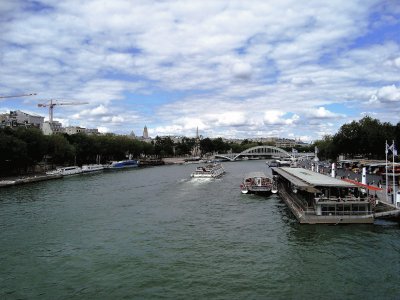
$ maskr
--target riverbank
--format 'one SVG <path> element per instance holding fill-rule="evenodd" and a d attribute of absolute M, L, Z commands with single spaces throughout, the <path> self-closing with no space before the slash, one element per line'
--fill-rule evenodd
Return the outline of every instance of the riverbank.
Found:
<path fill-rule="evenodd" d="M 185 158 L 177 158 L 173 157 L 171 158 L 164 158 L 162 159 L 166 165 L 179 164 L 184 164 L 185 162 Z"/>
<path fill-rule="evenodd" d="M 39 174 L 41 175 L 36 175 L 23 177 L 17 178 L 8 178 L 0 179 L 0 188 L 7 187 L 24 184 L 37 182 L 50 180 L 57 179 L 61 179 L 63 176 L 60 174 L 53 175 Z"/>

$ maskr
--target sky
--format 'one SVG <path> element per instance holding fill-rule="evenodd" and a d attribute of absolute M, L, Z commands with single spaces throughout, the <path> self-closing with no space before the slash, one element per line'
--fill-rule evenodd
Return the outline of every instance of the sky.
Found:
<path fill-rule="evenodd" d="M 102 0 L 34 1 L 0 0 L 0 96 L 37 93 L 36 96 L 0 99 L 0 114 L 15 110 L 38 114 L 48 118 L 48 109 L 37 105 L 53 99 L 60 103 L 71 102 L 88 104 L 60 105 L 54 107 L 54 118 L 67 126 L 80 126 L 120 134 L 134 133 L 140 137 L 146 124 L 151 137 L 168 135 L 194 137 L 198 128 L 202 137 L 247 138 L 276 137 L 300 139 L 305 142 L 311 142 L 330 134 L 335 134 L 343 124 L 368 116 L 396 125 L 400 120 L 400 0 L 317 0 L 313 1 L 279 0 L 224 1 L 220 0 L 176 1 Z"/>

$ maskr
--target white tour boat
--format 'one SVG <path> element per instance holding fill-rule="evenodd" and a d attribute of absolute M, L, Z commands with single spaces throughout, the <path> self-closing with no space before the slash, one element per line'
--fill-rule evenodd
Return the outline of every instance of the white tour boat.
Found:
<path fill-rule="evenodd" d="M 85 173 L 94 172 L 98 172 L 104 170 L 104 166 L 100 164 L 90 164 L 88 165 L 82 165 L 82 172 Z"/>
<path fill-rule="evenodd" d="M 191 177 L 196 178 L 216 178 L 223 175 L 226 172 L 220 163 L 213 163 L 215 164 L 210 164 L 203 166 L 197 167 L 195 171 L 191 174 Z"/>
<path fill-rule="evenodd" d="M 274 181 L 273 177 L 268 177 L 265 173 L 261 172 L 253 172 L 246 174 L 241 185 L 240 184 L 241 192 L 241 193 L 246 194 L 250 193 L 257 194 L 262 194 L 277 193 L 277 189 L 274 183 Z"/>
<path fill-rule="evenodd" d="M 55 175 L 60 174 L 64 176 L 73 175 L 82 173 L 82 169 L 80 167 L 76 166 L 69 166 L 71 167 L 56 168 L 58 169 L 51 171 L 45 173 L 48 175 Z"/>

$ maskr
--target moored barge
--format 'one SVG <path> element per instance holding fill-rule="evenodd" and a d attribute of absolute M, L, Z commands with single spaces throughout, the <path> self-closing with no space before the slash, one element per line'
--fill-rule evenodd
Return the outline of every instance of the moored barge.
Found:
<path fill-rule="evenodd" d="M 278 190 L 281 197 L 300 223 L 305 224 L 338 224 L 361 223 L 367 224 L 374 222 L 373 208 L 376 202 L 375 198 L 369 196 L 368 194 L 361 191 L 360 187 L 355 184 L 331 177 L 302 168 L 292 168 L 285 167 L 281 168 L 272 168 L 273 172 L 277 179 L 278 183 Z"/>

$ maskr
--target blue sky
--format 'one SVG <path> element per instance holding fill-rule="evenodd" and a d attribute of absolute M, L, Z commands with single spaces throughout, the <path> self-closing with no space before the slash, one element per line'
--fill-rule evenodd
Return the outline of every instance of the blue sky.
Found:
<path fill-rule="evenodd" d="M 75 125 L 123 134 L 134 132 L 141 136 L 144 125 L 148 127 L 150 135 L 177 135 L 194 136 L 197 126 L 202 136 L 238 138 L 277 136 L 311 141 L 336 132 L 341 125 L 368 115 L 394 124 L 400 121 L 400 1 L 355 0 L 309 1 L 284 0 L 274 1 L 131 1 L 126 0 L 50 1 L 30 1 L 2 0 L 0 4 L 0 95 L 14 95 L 24 93 L 38 93 L 33 97 L 0 99 L 0 113 L 18 109 L 47 117 L 48 111 L 36 105 L 51 99 L 89 103 L 84 105 L 55 107 L 54 117 L 65 125 Z"/>

